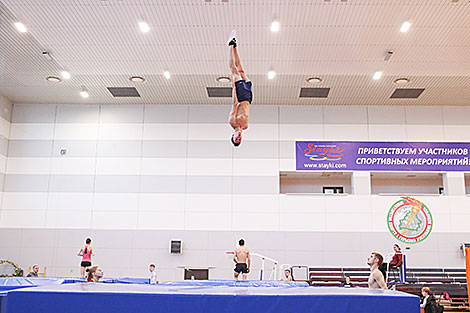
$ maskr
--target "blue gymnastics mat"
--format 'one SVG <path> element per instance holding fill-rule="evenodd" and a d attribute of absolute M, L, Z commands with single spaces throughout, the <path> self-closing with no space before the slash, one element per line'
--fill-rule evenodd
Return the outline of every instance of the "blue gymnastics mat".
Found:
<path fill-rule="evenodd" d="M 85 283 L 87 279 L 83 278 L 55 278 L 33 277 L 8 277 L 6 278 L 0 278 L 0 291 L 6 291 L 14 289 L 30 287 L 42 286 L 47 285 L 54 285 L 76 283 Z M 145 278 L 126 278 L 104 278 L 99 281 L 99 283 L 112 283 L 135 284 L 149 284 L 151 279 Z"/>
<path fill-rule="evenodd" d="M 34 287 L 38 286 L 51 285 L 59 285 L 65 283 L 65 279 L 55 278 L 50 278 L 36 277 L 32 278 L 24 277 L 8 277 L 4 278 L 0 278 L 0 291 L 6 291 L 21 288 Z"/>
<path fill-rule="evenodd" d="M 181 281 L 176 281 L 162 282 L 158 285 L 171 286 L 199 286 L 203 287 L 212 286 L 243 287 L 301 287 L 307 287 L 310 285 L 306 282 L 283 281 L 263 280 L 264 281 L 256 280 L 239 281 L 229 280 L 185 280 Z"/>
<path fill-rule="evenodd" d="M 283 286 L 273 287 L 190 285 L 174 285 L 112 284 L 80 283 L 75 284 L 53 285 L 18 289 L 9 291 L 4 305 L 5 313 L 55 313 L 59 312 L 76 313 L 95 313 L 161 312 L 176 313 L 237 313 L 242 312 L 247 313 L 298 312 L 341 313 L 377 312 L 386 313 L 414 313 L 419 312 L 419 297 L 404 293 L 386 290 L 371 290 L 363 288 L 321 287 L 287 287 Z"/>

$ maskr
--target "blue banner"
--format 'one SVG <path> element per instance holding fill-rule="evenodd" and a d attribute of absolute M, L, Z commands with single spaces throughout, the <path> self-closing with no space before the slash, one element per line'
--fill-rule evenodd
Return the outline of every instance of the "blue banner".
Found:
<path fill-rule="evenodd" d="M 363 142 L 341 141 L 296 141 L 296 169 L 314 171 L 356 171 L 360 170 L 367 171 L 470 171 L 470 162 L 469 157 L 470 143 L 440 142 Z"/>

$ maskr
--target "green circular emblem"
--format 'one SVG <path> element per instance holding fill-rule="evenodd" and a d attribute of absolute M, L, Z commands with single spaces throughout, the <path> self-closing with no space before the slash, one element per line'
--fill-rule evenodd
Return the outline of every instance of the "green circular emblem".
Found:
<path fill-rule="evenodd" d="M 388 213 L 387 218 L 388 227 L 393 236 L 402 242 L 413 244 L 421 242 L 427 238 L 431 232 L 433 225 L 433 221 L 431 213 L 425 204 L 418 200 L 410 197 L 402 197 L 402 199 L 393 204 Z"/>

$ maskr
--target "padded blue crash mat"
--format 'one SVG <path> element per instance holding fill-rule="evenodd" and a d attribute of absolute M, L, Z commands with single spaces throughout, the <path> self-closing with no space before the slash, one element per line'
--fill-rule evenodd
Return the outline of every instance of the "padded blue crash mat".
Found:
<path fill-rule="evenodd" d="M 167 286 L 222 286 L 245 287 L 307 287 L 309 286 L 307 282 L 282 281 L 264 280 L 257 280 L 238 281 L 230 280 L 183 280 L 185 281 L 180 281 L 160 282 L 159 284 Z"/>
<path fill-rule="evenodd" d="M 255 313 L 280 312 L 302 312 L 357 313 L 362 312 L 399 313 L 414 313 L 419 312 L 419 297 L 399 292 L 386 290 L 371 290 L 363 288 L 321 287 L 262 287 L 240 286 L 182 285 L 105 284 L 89 283 L 54 285 L 12 290 L 8 292 L 5 313 L 54 313 L 58 312 L 79 313 L 87 312 L 112 313 L 136 312 L 209 313 L 230 313 L 251 312 Z"/>
<path fill-rule="evenodd" d="M 40 286 L 49 285 L 59 285 L 64 283 L 65 281 L 64 279 L 56 278 L 32 277 L 31 278 L 27 277 L 8 277 L 4 278 L 0 278 L 0 291 L 4 291 L 9 290 L 21 288 Z"/>

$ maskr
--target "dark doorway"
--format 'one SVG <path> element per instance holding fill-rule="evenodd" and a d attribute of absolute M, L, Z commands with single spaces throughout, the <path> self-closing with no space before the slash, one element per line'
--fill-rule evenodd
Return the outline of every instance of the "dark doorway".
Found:
<path fill-rule="evenodd" d="M 209 278 L 209 269 L 185 269 L 184 275 L 184 279 L 187 280 L 208 280 Z"/>

